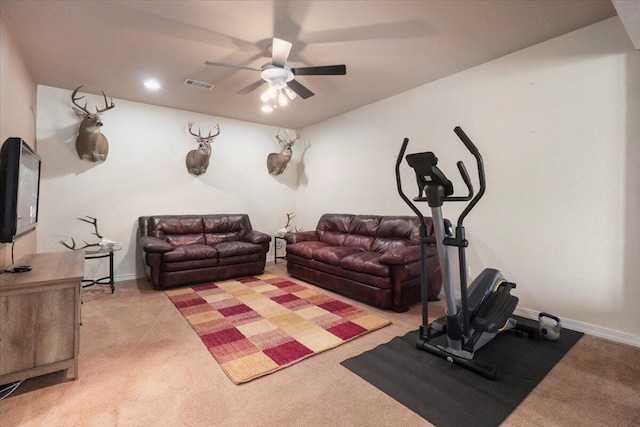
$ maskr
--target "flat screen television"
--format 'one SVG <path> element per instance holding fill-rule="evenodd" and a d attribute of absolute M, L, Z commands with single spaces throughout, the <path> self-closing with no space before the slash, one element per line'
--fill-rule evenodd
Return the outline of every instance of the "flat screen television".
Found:
<path fill-rule="evenodd" d="M 13 242 L 36 228 L 38 219 L 38 209 L 40 182 L 41 159 L 22 139 L 13 137 L 6 140 L 0 150 L 0 201 L 1 205 L 0 214 L 0 242 L 6 243 Z"/>

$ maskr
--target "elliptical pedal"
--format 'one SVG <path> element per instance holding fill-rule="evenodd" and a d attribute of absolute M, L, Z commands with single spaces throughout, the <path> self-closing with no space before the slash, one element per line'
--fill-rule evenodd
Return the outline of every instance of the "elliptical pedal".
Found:
<path fill-rule="evenodd" d="M 501 285 L 487 300 L 480 309 L 478 313 L 474 318 L 472 322 L 472 327 L 478 331 L 492 333 L 496 333 L 502 328 L 513 313 L 518 303 L 519 299 L 515 296 L 510 294 L 510 287 Z"/>

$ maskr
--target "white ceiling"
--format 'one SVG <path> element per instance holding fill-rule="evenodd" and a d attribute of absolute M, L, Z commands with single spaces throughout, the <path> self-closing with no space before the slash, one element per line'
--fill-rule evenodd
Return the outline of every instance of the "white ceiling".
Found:
<path fill-rule="evenodd" d="M 0 0 L 0 7 L 37 83 L 71 90 L 82 84 L 89 94 L 104 91 L 111 97 L 282 127 L 298 129 L 399 93 L 616 15 L 610 0 L 480 0 L 464 1 L 272 1 L 60 1 Z M 274 36 L 294 43 L 287 63 L 292 67 L 343 64 L 347 66 L 347 76 L 297 76 L 298 80 L 316 94 L 306 100 L 298 99 L 268 115 L 260 111 L 259 89 L 246 96 L 235 92 L 260 79 L 256 71 L 207 66 L 205 60 L 238 64 L 258 68 L 270 60 L 269 44 Z M 184 86 L 183 81 L 188 78 L 215 84 L 211 91 Z M 141 83 L 151 77 L 158 79 L 163 89 L 152 94 Z"/>

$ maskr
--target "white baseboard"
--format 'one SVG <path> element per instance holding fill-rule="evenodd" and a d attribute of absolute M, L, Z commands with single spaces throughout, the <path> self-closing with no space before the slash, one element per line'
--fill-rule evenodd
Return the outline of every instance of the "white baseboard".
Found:
<path fill-rule="evenodd" d="M 114 282 L 118 282 L 125 281 L 140 279 L 144 279 L 146 277 L 143 275 L 139 276 L 134 273 L 129 273 L 131 274 L 126 274 L 114 276 Z"/>
<path fill-rule="evenodd" d="M 640 337 L 630 334 L 602 327 L 564 318 L 561 318 L 563 327 L 595 336 L 613 341 L 638 347 L 640 347 Z M 539 312 L 525 308 L 517 307 L 514 314 L 530 319 L 537 320 Z"/>

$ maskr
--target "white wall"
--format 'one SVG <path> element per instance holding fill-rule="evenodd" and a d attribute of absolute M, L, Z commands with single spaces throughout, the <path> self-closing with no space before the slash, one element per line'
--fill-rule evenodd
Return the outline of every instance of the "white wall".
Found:
<path fill-rule="evenodd" d="M 282 227 L 287 219 L 285 213 L 294 211 L 297 174 L 295 161 L 291 162 L 282 175 L 273 177 L 268 174 L 266 160 L 268 153 L 278 151 L 279 147 L 274 137 L 277 128 L 122 100 L 114 98 L 115 108 L 104 113 L 102 130 L 109 140 L 110 151 L 105 163 L 93 163 L 79 159 L 75 150 L 75 141 L 80 119 L 71 111 L 71 91 L 38 85 L 38 153 L 43 158 L 42 171 L 40 221 L 38 227 L 38 252 L 66 250 L 57 242 L 63 238 L 67 243 L 73 237 L 80 246 L 83 239 L 91 243 L 97 242 L 92 226 L 75 218 L 89 216 L 97 218 L 100 234 L 123 244 L 123 250 L 115 256 L 115 275 L 123 279 L 142 275 L 136 244 L 137 218 L 144 215 L 167 214 L 248 213 L 254 229 L 270 233 Z M 212 155 L 207 172 L 197 177 L 187 173 L 184 156 L 197 145 L 187 131 L 188 121 L 195 121 L 194 132 L 199 126 L 205 134 L 219 122 L 221 132 L 212 145 Z M 106 273 L 108 266 L 106 260 L 86 262 L 87 277 Z M 102 97 L 86 95 L 89 110 L 93 110 L 93 105 L 103 106 Z"/>
<path fill-rule="evenodd" d="M 461 193 L 463 186 L 454 163 L 462 158 L 473 177 L 476 165 L 452 131 L 459 124 L 476 144 L 485 158 L 488 193 L 465 222 L 471 244 L 467 255 L 473 277 L 486 266 L 497 268 L 519 285 L 515 293 L 521 298 L 521 313 L 530 314 L 545 310 L 602 335 L 617 335 L 617 339 L 640 346 L 640 229 L 637 224 L 640 200 L 640 57 L 616 17 L 304 129 L 308 145 L 296 200 L 299 225 L 312 229 L 320 215 L 326 212 L 393 214 L 413 214 L 396 193 L 394 165 L 403 137 L 410 138 L 408 153 L 432 150 Z M 417 193 L 412 171 L 403 162 L 403 181 L 406 194 L 413 198 Z M 445 205 L 445 215 L 454 221 L 462 207 Z"/>

